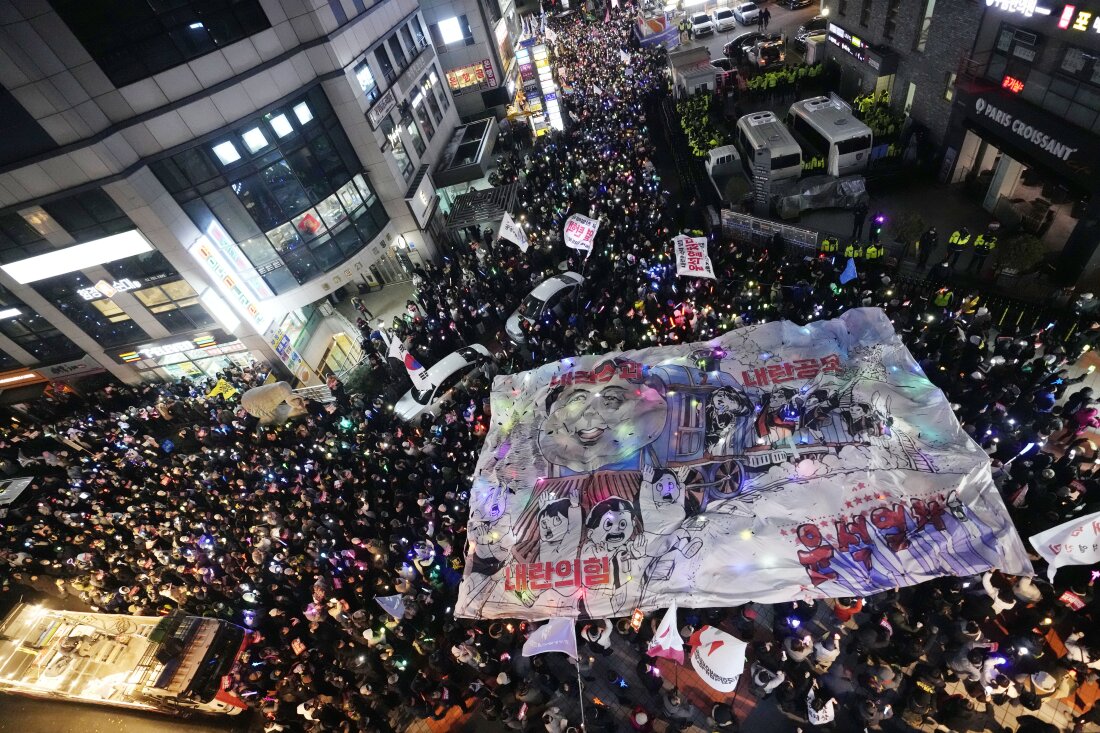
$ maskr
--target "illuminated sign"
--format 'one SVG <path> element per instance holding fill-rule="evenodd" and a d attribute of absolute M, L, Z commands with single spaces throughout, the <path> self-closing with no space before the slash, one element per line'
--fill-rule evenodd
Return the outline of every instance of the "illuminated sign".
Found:
<path fill-rule="evenodd" d="M 1050 15 L 1052 11 L 1051 8 L 1043 7 L 1038 5 L 1037 0 L 986 0 L 986 5 L 1002 11 L 1021 15 L 1025 17 L 1031 17 L 1036 14 L 1043 15 Z"/>
<path fill-rule="evenodd" d="M 1019 94 L 1024 88 L 1024 83 L 1023 81 L 1011 76 L 1004 76 L 1001 87 L 1012 92 L 1012 93 Z"/>
<path fill-rule="evenodd" d="M 188 339 L 165 340 L 140 345 L 112 355 L 115 361 L 126 364 L 152 358 L 160 358 L 200 350 L 209 350 L 224 344 L 230 344 L 236 340 L 234 336 L 219 329 L 215 329 L 195 335 Z"/>
<path fill-rule="evenodd" d="M 207 236 L 200 236 L 189 250 L 193 257 L 201 263 L 230 303 L 256 328 L 259 333 L 263 333 L 270 321 L 259 308 L 259 300 L 220 255 Z"/>
<path fill-rule="evenodd" d="M 828 27 L 828 41 L 844 51 L 850 56 L 860 62 L 865 64 L 882 76 L 896 72 L 898 60 L 896 54 L 875 50 L 870 44 L 838 25 L 830 23 Z"/>
<path fill-rule="evenodd" d="M 1065 30 L 1084 31 L 1090 30 L 1100 33 L 1100 14 L 1092 11 L 1078 9 L 1077 5 L 1070 5 L 1068 4 L 1064 6 L 1058 23 L 1058 27 Z"/>
<path fill-rule="evenodd" d="M 452 91 L 459 93 L 471 87 L 484 88 L 496 88 L 497 82 L 491 61 L 487 58 L 481 61 L 467 66 L 449 70 L 446 73 L 447 82 Z"/>
<path fill-rule="evenodd" d="M 980 117 L 984 117 L 1005 128 L 1060 160 L 1065 161 L 1079 148 L 1066 145 L 1034 126 L 1019 119 L 979 97 L 975 101 L 975 111 Z"/>
<path fill-rule="evenodd" d="M 126 292 L 137 289 L 141 287 L 140 281 L 132 280 L 128 278 L 125 278 L 109 283 L 104 280 L 97 281 L 94 287 L 83 288 L 76 291 L 84 299 L 89 301 L 96 300 L 104 296 L 110 298 L 114 297 L 118 292 Z"/>

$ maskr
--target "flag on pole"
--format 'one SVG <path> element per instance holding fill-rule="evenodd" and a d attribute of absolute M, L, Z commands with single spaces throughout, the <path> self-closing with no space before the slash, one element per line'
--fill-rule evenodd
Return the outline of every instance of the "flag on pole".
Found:
<path fill-rule="evenodd" d="M 506 212 L 501 223 L 498 238 L 504 240 L 510 241 L 518 245 L 521 251 L 524 252 L 528 251 L 529 244 L 527 236 L 521 225 L 517 222 Z"/>
<path fill-rule="evenodd" d="M 699 677 L 714 689 L 720 692 L 730 692 L 736 689 L 739 678 L 745 667 L 747 644 L 729 634 L 711 626 L 704 626 L 691 637 L 690 643 L 693 647 L 691 655 L 692 665 Z"/>
<path fill-rule="evenodd" d="M 677 605 L 674 599 L 656 630 L 647 650 L 648 655 L 654 657 L 662 657 L 670 659 L 682 665 L 684 661 L 683 643 L 678 630 L 677 621 Z"/>
<path fill-rule="evenodd" d="M 427 374 L 427 369 L 422 366 L 408 350 L 400 338 L 391 334 L 390 338 L 389 357 L 397 359 L 403 363 L 414 386 L 421 390 L 429 389 L 433 386 Z"/>
<path fill-rule="evenodd" d="M 389 596 L 376 596 L 375 600 L 384 611 L 396 619 L 400 620 L 404 618 L 406 608 L 401 595 L 397 594 Z"/>
<path fill-rule="evenodd" d="M 579 214 L 573 214 L 567 219 L 564 231 L 564 243 L 570 248 L 591 252 L 594 243 L 594 239 L 601 221 Z"/>
<path fill-rule="evenodd" d="M 620 58 L 621 62 L 625 65 L 629 65 L 631 63 L 632 57 L 630 53 L 624 50 L 620 49 Z"/>
<path fill-rule="evenodd" d="M 857 272 L 854 259 L 849 258 L 845 268 L 839 277 L 839 281 L 841 284 L 845 284 L 857 278 Z"/>
<path fill-rule="evenodd" d="M 547 27 L 545 30 L 545 38 L 552 43 L 556 43 L 558 40 L 558 34 L 551 28 Z"/>
<path fill-rule="evenodd" d="M 574 619 L 570 617 L 557 617 L 551 619 L 545 624 L 534 631 L 525 642 L 522 649 L 522 655 L 528 657 L 547 652 L 558 652 L 566 654 L 574 659 L 578 659 L 577 645 Z"/>
<path fill-rule="evenodd" d="M 1086 516 L 1074 519 L 1030 537 L 1029 542 L 1042 558 L 1048 562 L 1047 578 L 1052 584 L 1058 567 L 1070 565 L 1090 565 L 1100 560 L 1100 546 L 1097 542 L 1097 538 L 1100 534 L 1100 511 Z"/>
<path fill-rule="evenodd" d="M 598 95 L 601 96 L 604 94 L 603 90 L 599 86 L 594 84 L 593 87 L 593 92 Z"/>

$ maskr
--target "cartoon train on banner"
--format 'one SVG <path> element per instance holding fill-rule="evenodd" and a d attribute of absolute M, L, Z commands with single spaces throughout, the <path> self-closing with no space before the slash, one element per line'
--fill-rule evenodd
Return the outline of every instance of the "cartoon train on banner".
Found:
<path fill-rule="evenodd" d="M 494 389 L 494 420 L 471 492 L 468 561 L 456 615 L 478 617 L 503 616 L 529 617 L 626 615 L 639 605 L 653 607 L 672 587 L 695 584 L 694 574 L 707 572 L 703 553 L 723 552 L 705 523 L 742 513 L 765 497 L 843 474 L 849 447 L 876 453 L 873 465 L 854 463 L 852 469 L 884 468 L 897 474 L 937 472 L 933 457 L 906 430 L 894 430 L 889 385 L 876 362 L 885 352 L 882 346 L 861 346 L 860 367 L 843 364 L 839 353 L 785 361 L 768 353 L 764 366 L 726 365 L 727 351 L 721 344 L 694 349 L 649 365 L 621 356 L 585 358 L 586 370 L 567 360 L 547 378 L 543 370 L 510 377 L 515 411 L 501 410 L 503 400 Z M 951 504 L 960 513 L 957 493 L 932 492 L 914 504 L 927 518 L 933 500 L 939 525 Z M 801 573 L 803 580 L 832 579 L 828 561 Z M 803 551 L 820 549 L 812 532 L 800 528 Z M 976 551 L 965 561 L 984 568 L 990 565 L 987 551 Z M 883 580 L 868 574 L 858 592 L 873 592 Z M 862 396 L 867 385 L 881 386 L 883 391 Z M 926 389 L 943 396 L 920 375 Z M 894 347 L 912 361 L 899 341 Z"/>

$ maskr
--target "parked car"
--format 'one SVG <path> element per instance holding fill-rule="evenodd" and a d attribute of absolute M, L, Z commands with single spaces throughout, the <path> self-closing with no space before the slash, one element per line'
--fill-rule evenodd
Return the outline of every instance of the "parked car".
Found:
<path fill-rule="evenodd" d="M 782 40 L 761 39 L 754 45 L 745 51 L 745 58 L 752 67 L 761 70 L 769 69 L 778 66 L 782 66 L 785 62 L 785 45 Z"/>
<path fill-rule="evenodd" d="M 827 16 L 817 15 L 799 27 L 795 37 L 797 41 L 801 40 L 803 43 L 806 36 L 816 32 L 827 30 L 828 24 Z"/>
<path fill-rule="evenodd" d="M 423 390 L 413 387 L 398 401 L 394 408 L 395 416 L 407 422 L 417 421 L 425 414 L 438 415 L 441 402 L 465 376 L 492 357 L 486 347 L 479 344 L 474 344 L 453 352 L 428 369 L 427 376 L 433 386 Z"/>
<path fill-rule="evenodd" d="M 722 32 L 735 29 L 737 24 L 733 11 L 728 8 L 719 8 L 715 13 L 713 18 L 716 30 Z"/>
<path fill-rule="evenodd" d="M 746 61 L 746 52 L 761 41 L 783 41 L 782 34 L 751 31 L 736 36 L 723 47 L 724 55 L 736 63 L 740 63 Z"/>
<path fill-rule="evenodd" d="M 704 12 L 695 13 L 690 16 L 690 23 L 694 38 L 713 33 L 715 29 L 714 23 L 710 15 Z"/>
<path fill-rule="evenodd" d="M 760 10 L 754 2 L 745 2 L 737 5 L 733 11 L 737 21 L 743 25 L 757 24 Z"/>
<path fill-rule="evenodd" d="M 778 0 L 777 4 L 782 6 L 790 10 L 794 10 L 807 7 L 811 5 L 812 0 Z"/>
<path fill-rule="evenodd" d="M 577 273 L 568 271 L 541 283 L 526 296 L 519 307 L 507 320 L 505 328 L 507 336 L 517 344 L 524 344 L 526 340 L 520 322 L 534 323 L 539 321 L 551 310 L 563 314 L 565 301 L 585 279 Z"/>

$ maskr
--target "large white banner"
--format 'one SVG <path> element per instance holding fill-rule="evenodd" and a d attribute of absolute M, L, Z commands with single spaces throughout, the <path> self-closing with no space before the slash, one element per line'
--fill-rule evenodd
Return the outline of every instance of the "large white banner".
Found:
<path fill-rule="evenodd" d="M 692 237 L 681 235 L 673 238 L 677 268 L 677 276 L 700 277 L 715 279 L 712 263 L 708 253 L 706 237 Z"/>
<path fill-rule="evenodd" d="M 1090 565 L 1100 561 L 1100 512 L 1071 520 L 1028 538 L 1030 544 L 1048 564 L 1048 579 L 1053 583 L 1057 568 L 1070 565 Z"/>
<path fill-rule="evenodd" d="M 564 240 L 566 245 L 571 248 L 591 252 L 596 234 L 600 224 L 599 220 L 590 218 L 580 214 L 573 214 L 567 219 L 564 230 Z"/>
<path fill-rule="evenodd" d="M 991 478 L 988 457 L 961 429 L 943 393 L 928 381 L 880 309 L 855 309 L 839 319 L 802 326 L 780 321 L 733 331 L 707 342 L 568 359 L 494 380 L 491 399 L 492 421 L 471 487 L 467 558 L 455 616 L 478 618 L 616 617 L 670 606 L 707 607 L 869 594 L 946 575 L 966 576 L 995 567 L 1012 574 L 1033 574 L 1026 552 Z"/>

